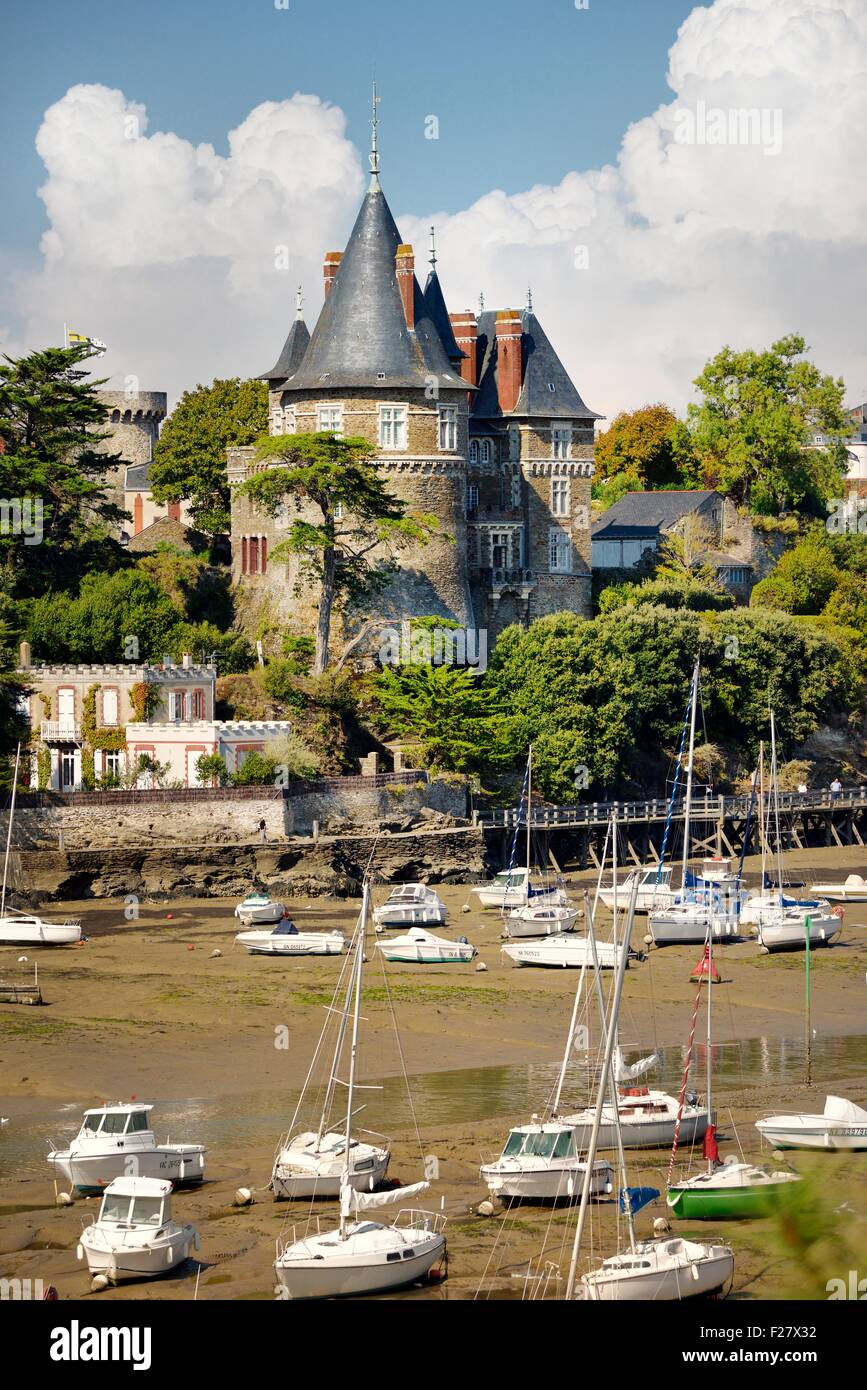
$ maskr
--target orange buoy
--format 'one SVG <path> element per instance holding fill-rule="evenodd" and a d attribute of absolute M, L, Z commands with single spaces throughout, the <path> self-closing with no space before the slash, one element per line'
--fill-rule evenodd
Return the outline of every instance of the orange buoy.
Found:
<path fill-rule="evenodd" d="M 714 963 L 711 975 L 710 954 L 709 949 L 706 945 L 702 959 L 695 966 L 690 976 L 690 982 L 701 983 L 706 983 L 710 977 L 712 983 L 721 983 L 721 977 Z"/>

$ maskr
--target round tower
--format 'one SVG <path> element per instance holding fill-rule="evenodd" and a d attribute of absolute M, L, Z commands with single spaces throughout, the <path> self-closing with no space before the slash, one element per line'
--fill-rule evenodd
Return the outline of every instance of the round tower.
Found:
<path fill-rule="evenodd" d="M 125 462 L 107 476 L 106 488 L 111 500 L 122 507 L 124 496 L 124 482 L 126 466 L 148 466 L 152 461 L 160 427 L 167 414 L 167 393 L 159 391 L 124 391 L 101 390 L 96 393 L 108 412 L 102 432 L 108 436 L 98 445 L 98 452 L 120 455 Z"/>

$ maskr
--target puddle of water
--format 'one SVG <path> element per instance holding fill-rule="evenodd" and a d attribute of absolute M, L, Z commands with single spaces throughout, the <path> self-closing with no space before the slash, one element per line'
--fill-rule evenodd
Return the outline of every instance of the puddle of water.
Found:
<path fill-rule="evenodd" d="M 437 1126 L 466 1124 L 470 1133 L 475 1123 L 503 1117 L 505 1123 L 542 1109 L 557 1082 L 558 1064 L 514 1065 L 425 1073 L 412 1077 L 412 1100 L 423 1137 L 432 1139 Z M 273 1145 L 291 1119 L 298 1093 L 270 1090 L 226 1097 L 155 1100 L 156 1137 L 203 1143 L 211 1150 L 243 1150 L 254 1144 Z M 10 1121 L 0 1129 L 0 1178 L 45 1177 L 49 1173 L 43 1159 L 53 1141 L 61 1145 L 79 1129 L 82 1110 L 77 1104 L 49 1104 L 40 1099 L 0 1098 L 0 1110 Z M 721 1044 L 714 1048 L 714 1086 L 719 1099 L 728 1088 L 757 1089 L 757 1109 L 763 1087 L 801 1083 L 804 1075 L 804 1039 L 756 1038 Z M 867 1035 L 850 1034 L 815 1038 L 813 1046 L 813 1077 L 819 1109 L 824 1102 L 823 1084 L 845 1094 L 846 1079 L 863 1077 L 867 1069 Z M 413 1122 L 403 1078 L 391 1077 L 378 1089 L 362 1093 L 364 1127 L 384 1133 L 408 1129 Z M 686 1050 L 680 1046 L 660 1048 L 659 1061 L 648 1077 L 653 1085 L 677 1094 Z M 588 1099 L 588 1075 L 583 1065 L 572 1065 L 564 1092 L 564 1104 L 570 1109 Z M 705 1072 L 704 1046 L 696 1046 L 690 1084 L 702 1091 Z"/>

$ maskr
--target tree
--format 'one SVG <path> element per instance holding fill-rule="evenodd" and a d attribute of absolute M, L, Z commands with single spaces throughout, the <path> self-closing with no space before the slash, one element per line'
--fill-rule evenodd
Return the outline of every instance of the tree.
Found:
<path fill-rule="evenodd" d="M 28 722 L 22 711 L 22 702 L 29 690 L 15 673 L 15 633 L 9 624 L 0 619 L 0 789 L 8 789 L 11 785 L 12 766 L 9 761 L 9 755 L 14 753 L 18 741 L 26 743 L 29 737 Z"/>
<path fill-rule="evenodd" d="M 106 409 L 96 393 L 104 380 L 89 380 L 87 371 L 79 365 L 87 355 L 85 348 L 49 348 L 18 359 L 4 356 L 0 369 L 0 497 L 19 510 L 18 523 L 0 530 L 0 564 L 5 573 L 3 583 L 10 593 L 24 597 L 42 592 L 49 586 L 70 587 L 89 567 L 111 569 L 123 563 L 123 553 L 106 529 L 129 516 L 105 495 L 110 473 L 124 462 L 119 455 L 99 451 L 99 445 L 110 436 L 100 428 L 106 421 Z"/>
<path fill-rule="evenodd" d="M 219 753 L 201 754 L 195 764 L 197 779 L 201 785 L 209 785 L 213 787 L 222 787 L 228 785 L 229 777 L 226 761 Z"/>
<path fill-rule="evenodd" d="M 264 381 L 235 379 L 215 380 L 210 387 L 199 385 L 192 391 L 186 391 L 161 430 L 150 475 L 154 498 L 159 502 L 189 500 L 191 517 L 196 527 L 211 536 L 229 532 L 230 525 L 229 492 L 226 471 L 226 451 L 228 447 L 249 445 L 267 429 L 268 393 Z"/>
<path fill-rule="evenodd" d="M 658 403 L 618 415 L 607 430 L 601 433 L 596 441 L 595 458 L 596 477 L 600 480 L 594 487 L 594 496 L 605 505 L 610 505 L 626 492 L 695 486 L 696 463 L 689 435 L 684 424 L 666 404 Z"/>
<path fill-rule="evenodd" d="M 278 765 L 276 759 L 253 751 L 245 759 L 241 767 L 232 774 L 231 779 L 233 785 L 238 786 L 263 785 L 274 785 L 278 770 Z"/>
<path fill-rule="evenodd" d="M 269 741 L 266 747 L 266 755 L 276 763 L 278 773 L 287 781 L 295 780 L 302 781 L 314 779 L 321 769 L 321 762 L 318 756 L 311 750 L 298 733 L 290 729 L 287 733 Z"/>
<path fill-rule="evenodd" d="M 373 694 L 374 708 L 381 722 L 393 734 L 419 742 L 423 765 L 451 771 L 462 772 L 506 765 L 515 758 L 514 721 L 509 718 L 497 691 L 467 668 L 422 663 L 385 669 L 375 682 Z"/>
<path fill-rule="evenodd" d="M 842 482 L 846 469 L 844 439 L 851 435 L 852 421 L 843 409 L 844 382 L 823 373 L 803 356 L 807 349 L 803 338 L 795 334 L 782 338 L 765 351 L 723 349 L 709 361 L 694 383 L 703 394 L 703 401 L 689 406 L 688 417 L 693 447 L 701 463 L 705 483 L 758 513 L 774 514 L 793 508 L 822 516 L 828 499 L 842 496 Z M 808 448 L 811 436 L 818 432 L 829 439 L 826 448 Z"/>
<path fill-rule="evenodd" d="M 79 594 L 74 597 L 66 593 L 45 594 L 31 604 L 26 630 L 36 656 L 54 661 L 95 662 L 115 663 L 126 660 L 158 661 L 175 649 L 174 633 L 184 616 L 154 580 L 139 570 L 130 569 L 107 575 L 96 573 L 84 577 Z"/>
<path fill-rule="evenodd" d="M 776 609 L 795 614 L 820 614 L 837 587 L 840 571 L 830 539 L 823 528 L 818 527 L 794 547 L 783 554 L 769 575 L 755 586 L 751 595 L 751 607 Z"/>
<path fill-rule="evenodd" d="M 434 516 L 407 514 L 405 503 L 390 494 L 370 443 L 361 437 L 342 439 L 329 432 L 264 437 L 257 450 L 257 457 L 270 465 L 247 480 L 239 490 L 273 517 L 287 507 L 296 513 L 285 538 L 269 554 L 270 561 L 298 559 L 302 577 L 317 581 L 320 587 L 314 674 L 321 674 L 327 666 L 333 609 L 338 600 L 356 604 L 382 589 L 397 569 L 395 555 L 408 544 L 425 543 L 438 524 Z"/>

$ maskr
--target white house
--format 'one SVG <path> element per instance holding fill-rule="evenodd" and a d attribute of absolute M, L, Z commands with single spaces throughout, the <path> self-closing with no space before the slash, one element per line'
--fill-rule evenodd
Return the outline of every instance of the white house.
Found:
<path fill-rule="evenodd" d="M 179 782 L 188 787 L 201 785 L 196 766 L 202 754 L 218 754 L 223 757 L 230 773 L 238 770 L 251 753 L 264 753 L 269 742 L 289 733 L 292 725 L 287 721 L 230 721 L 179 719 L 170 722 L 128 724 L 126 729 L 128 766 L 135 766 L 140 755 L 148 755 L 156 762 L 169 765 L 164 781 Z M 144 774 L 140 785 L 145 786 L 149 775 Z"/>

